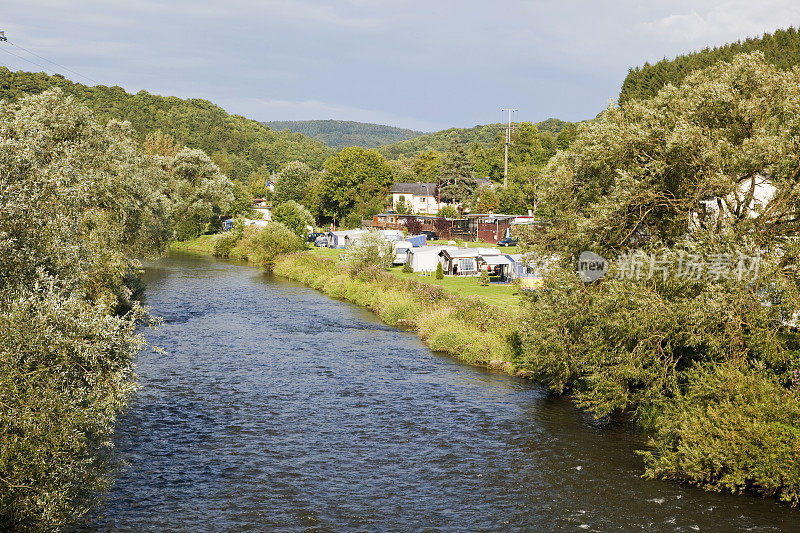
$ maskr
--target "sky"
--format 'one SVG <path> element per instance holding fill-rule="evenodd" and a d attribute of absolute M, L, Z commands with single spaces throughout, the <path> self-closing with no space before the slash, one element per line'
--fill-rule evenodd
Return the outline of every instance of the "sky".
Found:
<path fill-rule="evenodd" d="M 379 123 L 427 131 L 502 121 L 501 108 L 515 108 L 514 121 L 539 121 L 551 117 L 574 121 L 592 118 L 615 98 L 630 67 L 800 24 L 800 3 L 795 0 L 663 1 L 506 0 L 499 2 L 464 0 L 212 0 L 3 0 L 0 4 L 0 30 L 5 30 L 9 43 L 0 42 L 0 63 L 14 70 L 57 72 L 85 84 L 119 85 L 130 92 L 147 91 L 156 94 L 208 99 L 231 112 L 261 121 L 276 120 L 340 119 Z"/>

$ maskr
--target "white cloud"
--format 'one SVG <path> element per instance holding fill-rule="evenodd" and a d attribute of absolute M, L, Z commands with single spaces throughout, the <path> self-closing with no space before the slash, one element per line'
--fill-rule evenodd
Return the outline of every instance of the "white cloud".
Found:
<path fill-rule="evenodd" d="M 800 23 L 800 6 L 795 0 L 769 0 L 755 2 L 751 0 L 732 0 L 723 3 L 713 2 L 709 5 L 703 6 L 703 2 L 692 2 L 689 12 L 670 14 L 654 21 L 639 24 L 639 29 L 650 35 L 672 42 L 694 45 L 717 44 L 761 35 L 766 32 Z"/>

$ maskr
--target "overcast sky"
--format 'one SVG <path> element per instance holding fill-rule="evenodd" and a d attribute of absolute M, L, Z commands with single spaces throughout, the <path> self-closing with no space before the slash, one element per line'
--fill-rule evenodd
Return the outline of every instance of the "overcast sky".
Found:
<path fill-rule="evenodd" d="M 0 52 L 0 62 L 13 70 L 60 72 L 73 80 L 95 84 L 41 59 L 46 58 L 105 85 L 120 85 L 132 93 L 143 89 L 156 94 L 209 99 L 229 111 L 259 120 L 341 119 L 381 123 L 429 131 L 455 126 L 462 127 L 501 121 L 500 107 L 519 108 L 515 120 L 539 121 L 552 116 L 572 121 L 593 117 L 617 94 L 629 67 L 686 52 L 800 24 L 800 3 L 795 0 L 670 1 L 654 2 L 631 1 L 445 0 L 213 0 L 95 0 L 3 0 L 0 4 L 0 30 L 5 30 L 10 42 L 38 54 L 41 58 L 2 41 L 0 50 L 24 56 L 47 69 Z"/>

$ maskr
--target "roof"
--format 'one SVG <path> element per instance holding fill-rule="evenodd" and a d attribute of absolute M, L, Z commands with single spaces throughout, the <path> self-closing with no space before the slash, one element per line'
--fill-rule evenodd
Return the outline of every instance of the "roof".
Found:
<path fill-rule="evenodd" d="M 437 183 L 424 183 L 416 182 L 414 183 L 394 183 L 390 189 L 390 193 L 397 194 L 408 194 L 416 196 L 434 196 L 437 192 Z"/>
<path fill-rule="evenodd" d="M 496 248 L 458 248 L 460 249 L 452 250 L 444 249 L 440 251 L 440 255 L 444 254 L 448 257 L 453 258 L 457 257 L 461 258 L 472 257 L 479 257 L 500 256 L 500 250 Z"/>

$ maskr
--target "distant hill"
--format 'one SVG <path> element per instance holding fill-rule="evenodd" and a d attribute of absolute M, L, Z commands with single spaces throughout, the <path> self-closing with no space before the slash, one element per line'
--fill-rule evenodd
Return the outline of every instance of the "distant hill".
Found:
<path fill-rule="evenodd" d="M 678 86 L 690 72 L 707 67 L 721 60 L 730 60 L 736 54 L 757 51 L 763 52 L 767 61 L 782 69 L 788 69 L 800 64 L 800 32 L 792 27 L 785 30 L 778 30 L 771 34 L 767 33 L 761 37 L 748 39 L 713 48 L 706 48 L 700 51 L 682 55 L 670 60 L 665 58 L 654 64 L 645 63 L 643 67 L 631 68 L 623 83 L 619 97 L 620 103 L 630 99 L 640 99 L 653 97 L 667 82 Z"/>
<path fill-rule="evenodd" d="M 478 125 L 471 128 L 453 128 L 419 136 L 414 138 L 379 147 L 378 151 L 389 159 L 396 159 L 401 156 L 412 157 L 427 150 L 447 151 L 454 140 L 466 145 L 470 145 L 474 143 L 485 144 L 494 143 L 497 138 L 505 130 L 506 125 L 499 123 L 486 125 Z M 551 118 L 536 124 L 540 132 L 551 132 L 555 137 L 569 123 L 555 118 Z"/>
<path fill-rule="evenodd" d="M 287 130 L 298 133 L 322 142 L 330 147 L 338 149 L 353 146 L 359 146 L 365 148 L 374 148 L 384 145 L 417 137 L 423 134 L 423 132 L 378 124 L 336 120 L 307 120 L 303 121 L 272 121 L 263 123 L 275 131 Z"/>
<path fill-rule="evenodd" d="M 203 149 L 219 164 L 229 177 L 245 181 L 253 171 L 278 171 L 287 161 L 300 160 L 317 169 L 335 151 L 321 143 L 299 134 L 285 131 L 274 131 L 260 123 L 238 115 L 231 115 L 207 100 L 157 96 L 144 91 L 132 95 L 120 87 L 88 86 L 72 82 L 60 75 L 48 75 L 44 73 L 12 72 L 7 68 L 0 66 L 0 99 L 14 100 L 25 94 L 36 94 L 56 85 L 67 94 L 75 96 L 89 107 L 102 122 L 112 118 L 130 121 L 139 139 L 143 140 L 148 133 L 158 130 L 171 135 L 184 146 Z"/>

